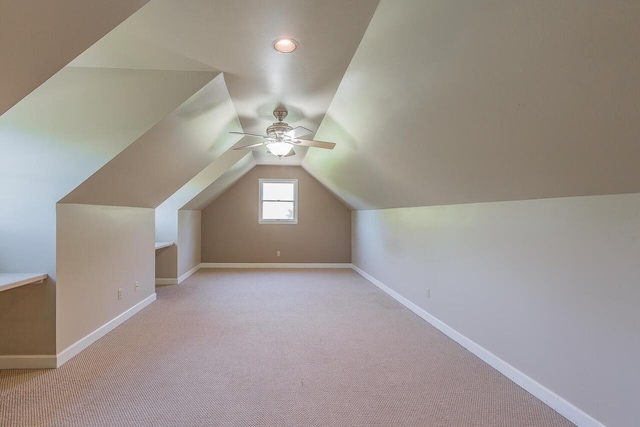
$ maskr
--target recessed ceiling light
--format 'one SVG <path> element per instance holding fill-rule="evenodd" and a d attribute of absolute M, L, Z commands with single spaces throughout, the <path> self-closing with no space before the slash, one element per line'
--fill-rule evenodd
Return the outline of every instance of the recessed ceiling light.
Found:
<path fill-rule="evenodd" d="M 273 46 L 275 50 L 281 53 L 290 53 L 296 50 L 298 45 L 294 39 L 288 38 L 279 38 L 274 41 Z"/>

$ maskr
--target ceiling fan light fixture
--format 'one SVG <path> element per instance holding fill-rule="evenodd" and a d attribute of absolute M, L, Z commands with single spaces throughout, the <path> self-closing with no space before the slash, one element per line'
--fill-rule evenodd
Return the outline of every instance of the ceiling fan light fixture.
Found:
<path fill-rule="evenodd" d="M 282 142 L 276 142 L 268 144 L 267 143 L 267 147 L 269 151 L 269 152 L 276 156 L 281 157 L 286 155 L 290 153 L 290 152 L 293 147 L 293 145 L 288 143 Z"/>
<path fill-rule="evenodd" d="M 298 47 L 298 43 L 294 39 L 290 38 L 277 38 L 273 44 L 273 48 L 277 51 L 281 53 L 291 53 L 295 51 Z"/>

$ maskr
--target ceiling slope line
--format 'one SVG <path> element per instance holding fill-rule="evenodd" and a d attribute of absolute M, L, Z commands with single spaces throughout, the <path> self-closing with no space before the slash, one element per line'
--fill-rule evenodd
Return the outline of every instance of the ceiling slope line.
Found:
<path fill-rule="evenodd" d="M 146 4 L 149 0 L 116 0 L 108 2 L 94 1 L 81 2 L 37 0 L 26 2 L 2 2 L 2 25 L 0 25 L 0 73 L 3 77 L 0 81 L 0 116 L 41 85 L 63 68 L 76 57 Z"/>
<path fill-rule="evenodd" d="M 239 138 L 228 133 L 239 129 L 239 123 L 228 94 L 223 74 L 219 73 L 181 105 L 145 133 L 61 202 L 91 204 L 146 207 L 156 208 L 235 144 Z"/>

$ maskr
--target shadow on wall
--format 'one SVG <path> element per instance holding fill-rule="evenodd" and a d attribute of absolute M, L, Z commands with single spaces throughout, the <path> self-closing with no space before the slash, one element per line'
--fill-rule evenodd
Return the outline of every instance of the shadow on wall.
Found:
<path fill-rule="evenodd" d="M 330 115 L 326 115 L 313 139 L 334 142 L 337 146 L 332 150 L 309 150 L 302 164 L 305 170 L 329 189 L 335 189 L 334 195 L 352 207 L 375 208 L 374 199 L 361 190 L 365 188 L 374 188 L 379 192 L 398 192 L 397 188 L 407 188 L 407 183 L 398 182 L 397 178 L 393 174 L 382 175 L 378 171 L 384 171 L 390 168 L 375 166 L 387 163 L 393 159 L 379 157 L 375 152 L 365 150 L 368 141 L 359 141 L 340 122 Z M 362 164 L 365 159 L 367 167 L 362 170 L 354 170 L 353 165 Z M 350 179 L 341 179 L 348 175 Z M 361 162 L 354 162 L 358 157 Z"/>
<path fill-rule="evenodd" d="M 31 284 L 8 290 L 0 293 L 0 312 L 2 316 L 0 324 L 0 355 L 21 355 L 25 354 L 42 355 L 52 355 L 56 353 L 56 287 L 54 279 L 48 278 L 41 284 Z"/>

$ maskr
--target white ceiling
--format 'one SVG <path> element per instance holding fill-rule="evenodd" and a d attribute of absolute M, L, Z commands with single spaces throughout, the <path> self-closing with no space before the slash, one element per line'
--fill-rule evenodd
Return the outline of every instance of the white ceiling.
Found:
<path fill-rule="evenodd" d="M 161 70 L 195 74 L 223 72 L 232 111 L 245 132 L 262 133 L 273 120 L 272 111 L 281 103 L 290 110 L 289 123 L 318 130 L 314 139 L 337 142 L 335 150 L 299 149 L 299 155 L 283 160 L 255 151 L 255 163 L 301 164 L 349 205 L 357 209 L 381 208 L 617 193 L 640 192 L 640 83 L 640 2 L 583 0 L 520 2 L 420 0 L 326 0 L 257 1 L 253 0 L 152 0 L 70 64 L 77 67 Z M 270 46 L 274 39 L 285 34 L 300 41 L 300 49 L 292 55 L 277 54 Z M 179 128 L 191 136 L 198 126 L 183 126 L 178 117 L 165 136 Z M 83 112 L 59 120 L 81 122 Z M 157 84 L 158 96 L 175 88 Z M 63 86 L 56 88 L 58 99 L 66 100 Z M 140 153 L 135 157 L 153 156 L 152 148 Z M 245 137 L 237 145 L 248 144 L 257 140 Z M 99 126 L 110 126 L 106 115 Z M 38 122 L 42 119 L 30 114 L 31 121 Z M 33 107 L 47 112 L 47 105 Z"/>
<path fill-rule="evenodd" d="M 62 0 L 58 1 L 44 0 L 14 1 L 4 0 L 0 2 L 0 115 L 65 66 L 71 60 L 127 18 L 149 0 L 111 0 L 107 2 L 100 0 Z"/>
<path fill-rule="evenodd" d="M 287 0 L 274 2 L 247 0 L 191 0 L 187 2 L 172 0 L 153 0 L 70 64 L 78 66 L 169 69 L 201 71 L 206 70 L 220 70 L 224 72 L 229 92 L 244 131 L 261 134 L 275 120 L 272 113 L 276 106 L 285 105 L 289 111 L 287 122 L 314 130 L 318 128 L 346 69 L 377 6 L 379 0 Z M 254 151 L 257 163 L 300 164 L 308 149 L 296 148 L 297 155 L 281 160 L 263 151 Z M 272 47 L 273 40 L 282 36 L 294 37 L 299 43 L 299 50 L 289 55 L 278 54 Z M 253 138 L 246 138 L 242 145 L 261 141 Z"/>
<path fill-rule="evenodd" d="M 179 208 L 186 210 L 201 210 L 205 208 L 219 196 L 229 188 L 256 165 L 254 158 L 249 152 L 244 157 L 215 180 L 206 188 L 190 201 Z"/>
<path fill-rule="evenodd" d="M 3 190 L 19 189 L 17 196 L 25 199 L 26 188 L 45 186 L 49 189 L 47 196 L 55 196 L 54 204 L 142 136 L 150 128 L 178 107 L 216 75 L 210 72 L 188 72 L 65 67 L 59 72 L 0 117 L 0 180 Z M 13 206 L 14 200 L 3 198 L 7 206 Z"/>
<path fill-rule="evenodd" d="M 182 71 L 134 70 L 138 73 L 165 73 L 190 76 L 192 81 L 200 80 L 201 87 L 172 112 L 163 118 L 63 199 L 60 203 L 74 203 L 119 206 L 157 207 L 187 183 L 192 183 L 180 195 L 190 194 L 194 197 L 211 183 L 202 183 L 209 177 L 214 180 L 223 173 L 216 168 L 217 175 L 206 174 L 198 179 L 194 178 L 218 158 L 235 158 L 235 162 L 225 162 L 229 168 L 247 152 L 229 150 L 240 138 L 228 132 L 241 129 L 227 90 L 223 74 L 218 72 Z M 197 186 L 201 190 L 194 192 Z M 188 200 L 177 206 L 185 204 Z"/>
<path fill-rule="evenodd" d="M 302 166 L 356 209 L 401 207 L 617 193 L 640 192 L 640 1 L 565 0 L 517 1 L 466 1 L 382 0 L 315 138 L 333 140 L 338 146 L 331 152 L 310 150 Z"/>

